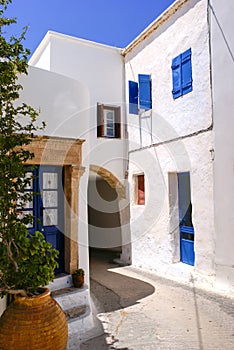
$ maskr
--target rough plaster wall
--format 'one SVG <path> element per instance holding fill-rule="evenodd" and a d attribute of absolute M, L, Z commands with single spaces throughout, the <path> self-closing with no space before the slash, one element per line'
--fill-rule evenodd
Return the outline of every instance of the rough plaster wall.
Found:
<path fill-rule="evenodd" d="M 193 209 L 193 220 L 195 231 L 195 265 L 196 269 L 207 274 L 214 274 L 214 235 L 212 158 L 210 151 L 212 147 L 212 133 L 208 131 L 193 137 L 190 134 L 209 128 L 212 122 L 211 109 L 209 44 L 206 1 L 189 1 L 186 7 L 177 12 L 173 17 L 147 39 L 137 48 L 126 56 L 126 80 L 137 80 L 138 73 L 152 74 L 152 88 L 153 110 L 145 113 L 140 117 L 133 115 L 128 115 L 128 127 L 130 142 L 130 150 L 137 150 L 140 146 L 146 149 L 130 153 L 129 175 L 131 206 L 132 258 L 133 264 L 157 270 L 163 265 L 178 261 L 178 227 L 173 229 L 173 223 L 178 223 L 178 211 L 170 208 L 168 188 L 168 173 L 190 171 L 191 179 L 191 193 Z M 172 99 L 172 79 L 171 66 L 172 58 L 192 47 L 193 91 L 176 100 Z M 133 175 L 144 172 L 146 176 L 146 206 L 139 206 L 134 204 L 134 190 Z M 178 142 L 170 142 L 165 145 L 147 148 L 150 144 L 174 139 L 185 135 L 189 136 Z"/>
<path fill-rule="evenodd" d="M 234 4 L 233 0 L 225 0 L 221 2 L 218 0 L 212 0 L 210 13 L 211 23 L 211 50 L 213 66 L 212 67 L 213 92 L 214 110 L 213 108 L 214 124 L 214 181 L 215 215 L 216 237 L 216 265 L 217 283 L 222 288 L 234 291 L 234 259 L 233 255 L 234 237 L 233 233 L 234 219 L 233 203 L 234 193 L 234 140 L 233 136 L 234 124 L 233 112 L 234 110 L 233 87 L 234 70 L 233 59 L 234 51 L 233 20 Z"/>
<path fill-rule="evenodd" d="M 208 128 L 211 124 L 210 70 L 209 47 L 209 39 L 207 21 L 207 9 L 205 0 L 200 0 L 184 14 L 181 8 L 169 21 L 163 24 L 161 28 L 144 41 L 145 45 L 140 49 L 135 49 L 126 56 L 126 90 L 128 93 L 128 80 L 138 80 L 138 74 L 151 74 L 152 83 L 153 111 L 152 122 L 148 112 L 141 119 L 134 115 L 128 115 L 130 146 L 130 150 L 135 149 L 138 144 L 144 146 L 152 143 L 172 139 L 178 136 L 190 134 L 198 130 Z M 172 97 L 172 74 L 171 69 L 172 59 L 189 48 L 192 48 L 192 58 L 193 92 L 175 100 Z M 141 136 L 138 129 L 140 122 L 144 130 Z M 189 1 L 189 3 L 194 3 L 194 1 Z"/>
<path fill-rule="evenodd" d="M 168 174 L 186 171 L 190 171 L 191 181 L 191 197 L 193 208 L 193 221 L 195 232 L 195 239 L 196 269 L 207 274 L 212 274 L 214 269 L 214 236 L 213 211 L 212 159 L 209 150 L 212 139 L 212 133 L 207 133 L 196 137 L 187 139 L 182 142 L 173 143 L 174 148 L 180 150 L 179 157 L 172 156 L 171 151 L 167 146 L 162 146 L 132 153 L 130 156 L 130 165 L 129 178 L 130 182 L 134 175 L 143 171 L 145 172 L 146 194 L 146 205 L 142 206 L 134 204 L 134 186 L 131 186 L 131 223 L 133 258 L 133 264 L 157 270 L 162 265 L 178 261 L 178 257 L 175 245 L 178 245 L 179 236 L 178 223 L 178 205 L 174 207 L 174 211 L 170 211 L 168 180 Z"/>

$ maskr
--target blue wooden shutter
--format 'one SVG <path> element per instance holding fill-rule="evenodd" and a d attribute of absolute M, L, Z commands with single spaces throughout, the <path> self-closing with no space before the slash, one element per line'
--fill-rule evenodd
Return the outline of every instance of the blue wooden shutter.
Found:
<path fill-rule="evenodd" d="M 138 114 L 138 85 L 137 83 L 133 81 L 129 81 L 129 113 L 134 114 Z"/>
<path fill-rule="evenodd" d="M 173 93 L 173 98 L 175 99 L 182 95 L 181 76 L 182 75 L 181 68 L 181 55 L 179 55 L 172 60 L 172 72 L 173 86 L 172 95 Z"/>
<path fill-rule="evenodd" d="M 152 108 L 151 91 L 151 79 L 150 75 L 143 74 L 139 74 L 138 76 L 139 84 L 139 100 L 140 108 L 147 110 L 151 109 Z"/>
<path fill-rule="evenodd" d="M 172 91 L 173 97 L 175 99 L 191 91 L 192 91 L 192 74 L 191 53 L 191 48 L 179 55 L 172 60 L 172 69 L 173 89 Z"/>
<path fill-rule="evenodd" d="M 191 47 L 190 49 L 181 54 L 182 75 L 182 90 L 183 94 L 185 94 L 191 91 L 192 91 L 192 74 L 191 55 Z"/>

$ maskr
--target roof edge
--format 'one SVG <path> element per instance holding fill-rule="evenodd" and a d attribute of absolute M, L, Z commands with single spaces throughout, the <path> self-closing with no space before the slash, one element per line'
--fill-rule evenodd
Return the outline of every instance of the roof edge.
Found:
<path fill-rule="evenodd" d="M 49 30 L 45 35 L 41 42 L 32 55 L 29 61 L 29 65 L 33 65 L 34 61 L 38 59 L 37 58 L 45 48 L 50 41 L 51 38 L 55 38 L 56 37 L 60 39 L 64 39 L 70 41 L 78 42 L 84 45 L 91 46 L 95 46 L 105 50 L 118 51 L 116 52 L 122 53 L 123 48 L 120 48 L 113 46 L 105 44 L 100 43 L 93 41 L 65 34 L 62 33 Z"/>

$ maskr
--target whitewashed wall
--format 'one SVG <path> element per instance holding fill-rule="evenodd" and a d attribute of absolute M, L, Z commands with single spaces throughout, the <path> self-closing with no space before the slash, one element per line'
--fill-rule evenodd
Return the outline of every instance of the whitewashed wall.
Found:
<path fill-rule="evenodd" d="M 225 0 L 221 2 L 217 0 L 210 0 L 211 38 L 212 69 L 213 95 L 214 136 L 214 188 L 215 210 L 216 242 L 216 256 L 215 261 L 216 265 L 217 283 L 221 288 L 234 291 L 234 257 L 233 253 L 234 239 L 233 229 L 234 225 L 234 213 L 233 209 L 234 189 L 234 139 L 233 135 L 234 127 L 234 121 L 233 114 L 234 110 L 233 89 L 234 70 L 233 59 L 234 51 L 233 22 L 234 2 L 231 0 Z"/>
<path fill-rule="evenodd" d="M 58 74 L 41 69 L 29 66 L 28 75 L 20 77 L 20 82 L 23 87 L 20 97 L 21 101 L 27 103 L 39 111 L 38 125 L 42 121 L 46 121 L 46 128 L 40 133 L 45 135 L 76 139 L 85 134 L 89 126 L 89 111 L 90 95 L 87 87 L 78 81 Z M 80 180 L 79 213 L 79 226 L 78 230 L 79 234 L 79 257 L 80 267 L 84 268 L 86 273 L 87 284 L 89 280 L 88 253 L 88 230 L 87 207 L 87 199 L 88 173 L 89 165 L 87 156 L 81 163 L 86 169 L 86 171 Z M 89 154 L 88 140 L 83 143 L 82 149 L 84 154 Z"/>
<path fill-rule="evenodd" d="M 97 103 L 101 103 L 116 106 L 121 106 L 121 121 L 125 124 L 124 89 L 123 74 L 124 66 L 122 57 L 119 49 L 53 32 L 48 32 L 44 39 L 30 60 L 30 64 L 43 69 L 48 69 L 52 72 L 57 73 L 78 81 L 85 86 L 89 94 L 89 104 L 88 108 L 89 118 L 89 122 L 87 130 L 78 133 L 78 137 L 86 139 L 89 145 L 89 152 L 83 156 L 89 158 L 88 163 L 102 166 L 110 171 L 121 181 L 124 177 L 124 172 L 122 159 L 125 155 L 124 144 L 123 139 L 105 139 L 101 138 L 97 139 Z M 125 137 L 124 131 L 122 126 L 122 137 Z M 77 96 L 78 100 L 83 97 Z M 79 129 L 79 125 L 77 125 L 77 130 Z"/>
<path fill-rule="evenodd" d="M 131 227 L 133 243 L 133 264 L 157 270 L 179 260 L 178 247 L 178 229 L 171 235 L 172 223 L 178 223 L 178 211 L 174 210 L 171 218 L 169 206 L 168 174 L 186 171 L 191 171 L 191 196 L 193 208 L 193 221 L 195 232 L 195 269 L 211 276 L 214 272 L 214 239 L 213 190 L 212 159 L 210 151 L 213 147 L 211 131 L 208 131 L 212 124 L 212 113 L 211 102 L 210 79 L 209 36 L 207 17 L 207 0 L 192 0 L 186 2 L 183 6 L 162 23 L 157 30 L 147 37 L 126 55 L 126 89 L 129 80 L 137 81 L 138 74 L 151 74 L 152 84 L 152 96 L 153 106 L 152 113 L 147 112 L 140 117 L 128 114 L 128 125 L 130 149 L 129 163 L 129 181 L 131 185 Z M 172 96 L 172 74 L 171 69 L 172 59 L 189 48 L 192 50 L 192 63 L 193 91 L 175 100 Z M 146 206 L 135 205 L 133 200 L 134 192 L 133 175 L 145 171 L 146 179 Z M 159 142 L 173 140 L 181 137 L 185 137 L 178 142 L 168 142 L 165 146 L 148 147 Z"/>

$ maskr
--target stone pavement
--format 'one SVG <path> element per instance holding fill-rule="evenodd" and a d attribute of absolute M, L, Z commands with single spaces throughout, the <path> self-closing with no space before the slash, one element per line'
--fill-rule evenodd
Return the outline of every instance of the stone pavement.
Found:
<path fill-rule="evenodd" d="M 234 299 L 202 290 L 192 286 L 187 286 L 132 267 L 117 267 L 114 263 L 106 262 L 97 254 L 92 260 L 91 267 L 91 290 L 99 325 L 97 325 L 99 335 L 92 339 L 80 344 L 79 350 L 91 349 L 96 350 L 116 349 L 127 350 L 180 350 L 189 349 L 210 350 L 220 349 L 234 350 Z"/>

